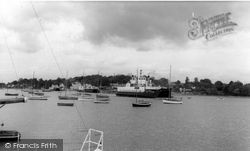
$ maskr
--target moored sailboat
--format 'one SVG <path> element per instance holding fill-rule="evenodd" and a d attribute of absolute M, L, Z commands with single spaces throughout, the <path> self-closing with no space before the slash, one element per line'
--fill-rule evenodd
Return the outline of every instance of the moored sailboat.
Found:
<path fill-rule="evenodd" d="M 5 96 L 18 96 L 20 94 L 16 93 L 9 93 L 8 91 L 8 87 L 7 89 L 7 93 L 6 91 Z"/>
<path fill-rule="evenodd" d="M 67 89 L 67 80 L 68 72 L 67 72 L 65 84 L 64 89 L 65 91 L 65 95 L 63 96 L 59 95 L 58 98 L 61 100 L 77 100 L 78 98 L 79 97 L 71 96 L 66 95 Z"/>
<path fill-rule="evenodd" d="M 31 96 L 28 97 L 30 101 L 31 100 L 46 100 L 49 98 L 47 96 L 41 95 L 33 95 L 37 93 L 33 92 L 33 85 L 32 87 Z M 34 70 L 33 72 L 33 80 L 34 78 Z"/>
<path fill-rule="evenodd" d="M 171 64 L 170 66 L 170 71 L 169 82 L 168 86 L 169 84 L 169 97 L 167 98 L 163 98 L 162 100 L 164 104 L 182 104 L 183 102 L 182 101 L 182 97 L 178 98 L 174 97 L 173 98 L 170 91 L 171 77 Z"/>
<path fill-rule="evenodd" d="M 85 82 L 83 82 L 84 80 L 83 81 L 84 77 L 84 72 L 83 72 L 82 87 L 82 92 L 79 93 L 80 97 L 79 95 L 78 100 L 83 101 L 94 101 L 95 99 L 96 98 L 90 96 L 93 96 L 89 93 L 87 93 L 85 92 L 86 86 Z"/>
<path fill-rule="evenodd" d="M 96 96 L 95 100 L 94 98 L 94 103 L 109 103 L 110 99 L 108 95 L 101 94 L 97 93 Z M 99 87 L 100 91 L 99 92 L 101 93 L 102 80 L 102 76 L 101 74 L 100 86 Z"/>
<path fill-rule="evenodd" d="M 94 103 L 109 103 L 110 99 L 109 96 L 105 95 L 96 95 L 96 98 L 94 98 Z"/>
<path fill-rule="evenodd" d="M 136 92 L 136 102 L 132 103 L 132 106 L 135 107 L 150 107 L 152 103 L 148 101 L 140 100 L 137 99 L 137 90 L 139 89 L 138 84 L 138 77 L 136 80 L 136 88 L 135 86 Z M 137 76 L 138 74 L 138 69 L 137 71 Z"/>

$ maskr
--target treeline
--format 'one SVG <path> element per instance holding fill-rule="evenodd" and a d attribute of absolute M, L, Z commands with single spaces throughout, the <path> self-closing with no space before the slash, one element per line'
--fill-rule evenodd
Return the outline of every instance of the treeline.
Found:
<path fill-rule="evenodd" d="M 228 83 L 222 83 L 221 81 L 217 81 L 214 83 L 212 83 L 210 79 L 205 78 L 205 79 L 198 80 L 197 76 L 194 80 L 195 81 L 190 81 L 188 77 L 186 77 L 185 83 L 182 83 L 178 80 L 175 84 L 173 88 L 174 88 L 174 91 L 179 91 L 181 87 L 181 89 L 188 89 L 192 91 L 190 92 L 195 94 L 218 95 L 222 95 L 241 96 L 250 96 L 250 84 L 243 84 L 242 82 L 238 81 L 235 82 L 231 81 L 227 84 Z"/>
<path fill-rule="evenodd" d="M 111 83 L 127 84 L 126 83 L 132 78 L 128 75 L 123 75 L 107 76 L 109 77 L 98 75 L 89 75 L 87 76 L 82 76 L 78 77 L 70 78 L 66 80 L 65 78 L 59 78 L 59 77 L 56 79 L 43 80 L 41 77 L 40 79 L 34 78 L 30 79 L 24 78 L 20 78 L 17 82 L 17 80 L 10 82 L 6 84 L 4 83 L 0 83 L 0 87 L 3 88 L 27 88 L 42 89 L 48 89 L 52 84 L 54 85 L 58 85 L 63 84 L 69 88 L 71 87 L 73 83 L 78 82 L 88 84 L 99 87 L 100 85 L 103 86 L 109 87 Z"/>
<path fill-rule="evenodd" d="M 69 89 L 73 82 L 78 82 L 88 84 L 99 87 L 100 85 L 106 87 L 110 87 L 112 83 L 116 83 L 120 85 L 123 85 L 130 81 L 131 77 L 130 75 L 126 75 L 102 76 L 97 74 L 95 75 L 81 76 L 67 79 L 63 78 L 58 78 L 53 80 L 49 79 L 50 80 L 36 79 L 38 78 L 31 79 L 21 78 L 17 81 L 10 82 L 6 84 L 4 83 L 0 83 L 0 88 L 26 88 L 43 89 L 41 88 L 48 89 L 52 84 L 55 85 L 66 84 Z M 174 92 L 180 92 L 180 90 L 190 90 L 188 91 L 194 94 L 219 95 L 245 96 L 250 96 L 250 84 L 244 84 L 239 81 L 234 82 L 232 81 L 227 84 L 220 81 L 217 81 L 213 84 L 210 79 L 205 78 L 200 80 L 196 77 L 194 81 L 190 81 L 188 77 L 186 77 L 185 82 L 181 83 L 179 80 L 171 83 L 171 87 L 172 87 Z M 154 77 L 150 77 L 154 86 L 159 86 L 168 87 L 168 79 L 163 78 L 159 79 L 155 79 Z"/>

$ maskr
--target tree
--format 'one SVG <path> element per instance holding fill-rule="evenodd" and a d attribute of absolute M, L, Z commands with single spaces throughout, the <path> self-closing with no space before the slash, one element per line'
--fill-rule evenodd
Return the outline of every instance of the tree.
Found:
<path fill-rule="evenodd" d="M 229 94 L 228 90 L 229 86 L 228 84 L 224 84 L 223 86 L 223 90 L 222 90 L 224 94 L 228 95 Z"/>
<path fill-rule="evenodd" d="M 188 77 L 186 77 L 184 86 L 186 87 L 184 88 L 190 88 L 189 85 L 190 81 Z"/>
<path fill-rule="evenodd" d="M 214 87 L 213 86 L 213 85 L 210 79 L 201 79 L 200 82 L 201 87 L 207 88 L 206 89 Z"/>
<path fill-rule="evenodd" d="M 165 78 L 162 78 L 158 80 L 154 80 L 154 84 L 157 85 L 165 87 L 168 87 L 169 83 L 168 85 L 169 80 Z"/>
<path fill-rule="evenodd" d="M 216 81 L 214 85 L 215 87 L 218 91 L 222 91 L 223 89 L 223 83 L 220 81 Z"/>
<path fill-rule="evenodd" d="M 193 84 L 195 87 L 199 87 L 199 82 L 197 77 L 195 77 L 194 80 Z"/>
<path fill-rule="evenodd" d="M 242 86 L 240 90 L 240 94 L 243 96 L 249 96 L 250 94 L 250 84 L 246 84 Z"/>
<path fill-rule="evenodd" d="M 184 87 L 183 86 L 182 84 L 178 79 L 175 83 L 174 81 L 173 91 L 176 92 L 180 92 L 180 88 Z"/>
<path fill-rule="evenodd" d="M 41 77 L 38 81 L 38 88 L 40 89 L 45 86 L 43 85 L 45 84 L 43 79 Z"/>
<path fill-rule="evenodd" d="M 217 95 L 218 94 L 218 90 L 214 87 L 212 88 L 207 89 L 207 94 L 210 95 Z"/>
<path fill-rule="evenodd" d="M 238 81 L 230 83 L 228 90 L 228 92 L 231 96 L 232 95 L 238 96 L 240 94 L 240 90 L 243 85 L 240 81 Z"/>

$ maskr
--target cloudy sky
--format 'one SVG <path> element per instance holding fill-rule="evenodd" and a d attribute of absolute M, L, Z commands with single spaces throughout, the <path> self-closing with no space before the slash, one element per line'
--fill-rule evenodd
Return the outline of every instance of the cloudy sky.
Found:
<path fill-rule="evenodd" d="M 143 70 L 143 74 L 148 74 L 157 78 L 163 77 L 168 78 L 171 64 L 171 80 L 184 82 L 187 76 L 192 82 L 196 76 L 199 80 L 206 78 L 210 79 L 213 83 L 219 80 L 225 83 L 238 80 L 245 84 L 250 82 L 250 2 L 218 2 L 212 1 L 208 2 L 196 1 L 192 2 L 182 1 L 134 2 L 130 1 L 126 2 L 119 1 L 117 2 L 75 1 L 44 1 L 40 2 L 36 1 L 32 2 L 27 1 L 7 2 L 0 1 L 0 19 L 1 23 L 0 40 L 0 82 L 10 82 L 19 78 L 32 78 L 33 71 L 35 71 L 35 78 L 52 79 L 59 77 L 65 77 L 68 70 L 68 77 L 82 76 L 83 72 L 87 75 L 97 74 L 99 72 L 106 76 L 117 74 L 127 74 L 131 73 L 136 74 L 137 68 Z M 188 36 L 188 31 L 191 29 L 188 23 L 192 16 L 192 11 L 196 18 L 200 16 L 205 19 L 224 13 L 232 12 L 229 17 L 231 21 L 237 24 L 233 33 L 208 41 L 203 37 L 192 41 Z M 16 71 L 14 69 L 11 59 L 13 60 Z"/>

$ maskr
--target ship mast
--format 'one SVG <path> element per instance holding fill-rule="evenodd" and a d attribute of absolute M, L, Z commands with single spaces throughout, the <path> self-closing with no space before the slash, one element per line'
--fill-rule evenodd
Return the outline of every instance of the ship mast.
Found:
<path fill-rule="evenodd" d="M 171 79 L 171 66 L 170 64 L 170 69 L 169 82 L 169 101 L 171 98 L 171 93 L 170 89 Z"/>

